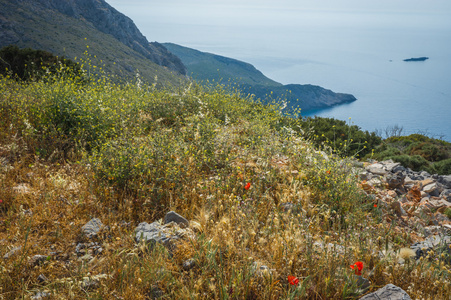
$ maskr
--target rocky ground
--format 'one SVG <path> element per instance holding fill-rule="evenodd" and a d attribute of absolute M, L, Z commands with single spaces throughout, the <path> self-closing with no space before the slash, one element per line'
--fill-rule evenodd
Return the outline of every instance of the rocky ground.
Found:
<path fill-rule="evenodd" d="M 360 178 L 362 188 L 370 195 L 381 214 L 383 221 L 393 224 L 393 230 L 406 234 L 410 237 L 412 244 L 406 254 L 402 255 L 390 250 L 379 255 L 392 255 L 397 258 L 399 264 L 404 264 L 406 259 L 433 259 L 439 255 L 451 257 L 451 179 L 451 175 L 441 176 L 428 174 L 427 172 L 415 172 L 391 161 L 381 161 L 383 162 L 357 163 L 356 172 Z M 131 228 L 136 244 L 136 251 L 139 252 L 141 247 L 159 243 L 165 246 L 171 254 L 180 239 L 196 239 L 199 225 L 195 221 L 190 221 L 173 211 L 167 213 L 163 219 L 151 223 L 143 222 L 133 229 L 129 223 L 124 222 L 116 226 Z M 79 229 L 80 237 L 73 245 L 72 254 L 53 252 L 45 252 L 28 258 L 28 265 L 32 267 L 40 265 L 51 259 L 64 260 L 69 264 L 71 260 L 83 261 L 87 264 L 96 264 L 105 252 L 105 246 L 102 242 L 114 238 L 108 235 L 111 228 L 103 223 L 107 221 L 97 218 L 93 218 Z M 401 288 L 389 284 L 373 293 L 369 294 L 360 299 L 410 299 L 409 295 Z M 102 280 L 107 280 L 109 275 L 101 274 L 90 277 L 86 277 L 76 283 L 84 289 L 96 289 Z M 3 257 L 4 261 L 20 253 L 22 247 L 13 247 Z M 35 293 L 30 299 L 44 299 L 51 296 L 44 290 Z M 183 269 L 189 270 L 195 266 L 195 260 L 189 259 L 182 263 Z M 359 276 L 358 284 L 365 290 L 370 286 L 370 282 L 365 278 Z M 272 272 L 266 265 L 255 265 L 255 272 L 259 273 Z M 165 295 L 162 291 L 156 288 L 151 293 L 153 298 L 159 298 Z M 27 193 L 27 186 L 18 186 L 13 189 L 22 193 Z M 36 281 L 44 283 L 48 280 L 45 275 L 40 274 Z M 336 248 L 343 247 L 339 245 L 332 245 Z"/>
<path fill-rule="evenodd" d="M 395 230 L 409 233 L 411 240 L 416 242 L 410 248 L 415 251 L 417 260 L 420 256 L 426 255 L 430 250 L 440 248 L 446 249 L 450 254 L 451 235 L 451 222 L 450 218 L 451 214 L 451 175 L 442 176 L 429 174 L 425 171 L 415 172 L 391 161 L 382 161 L 366 165 L 359 175 L 362 180 L 362 186 L 365 191 L 373 196 L 384 217 L 387 222 L 393 222 Z"/>

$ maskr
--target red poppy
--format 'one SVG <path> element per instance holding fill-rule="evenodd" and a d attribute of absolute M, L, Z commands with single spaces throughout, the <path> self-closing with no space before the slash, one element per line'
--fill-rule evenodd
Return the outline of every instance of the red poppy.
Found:
<path fill-rule="evenodd" d="M 350 267 L 355 270 L 355 274 L 357 275 L 361 275 L 362 274 L 361 272 L 363 268 L 363 262 L 359 261 L 356 262 L 352 265 Z"/>
<path fill-rule="evenodd" d="M 288 282 L 292 285 L 296 285 L 296 287 L 299 283 L 299 279 L 296 277 L 292 275 L 288 275 Z"/>
<path fill-rule="evenodd" d="M 325 172 L 328 174 L 331 174 L 331 171 L 329 170 Z"/>
<path fill-rule="evenodd" d="M 377 207 L 377 204 L 374 204 L 374 207 Z"/>
<path fill-rule="evenodd" d="M 250 188 L 251 184 L 249 181 L 245 186 L 244 188 L 247 190 Z"/>

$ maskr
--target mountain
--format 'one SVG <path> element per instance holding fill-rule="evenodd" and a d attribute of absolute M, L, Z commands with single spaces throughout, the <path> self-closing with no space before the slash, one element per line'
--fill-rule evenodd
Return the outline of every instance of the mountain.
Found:
<path fill-rule="evenodd" d="M 284 85 L 268 78 L 252 65 L 238 60 L 196 50 L 171 43 L 162 43 L 166 48 L 180 58 L 186 67 L 189 75 L 198 80 L 205 81 L 213 81 L 231 84 L 237 84 L 242 92 L 253 94 L 258 98 L 265 99 L 286 99 L 289 107 L 299 107 L 304 111 L 324 108 L 340 104 L 351 102 L 357 100 L 354 96 L 349 94 L 337 93 L 319 86 L 295 84 Z"/>
<path fill-rule="evenodd" d="M 182 60 L 183 64 L 188 68 L 188 75 L 192 75 L 194 79 L 199 80 L 221 81 L 228 80 L 245 84 L 253 85 L 274 86 L 281 86 L 283 85 L 270 79 L 264 75 L 252 65 L 238 60 L 221 56 L 203 52 L 171 43 L 164 43 L 163 45 Z"/>
<path fill-rule="evenodd" d="M 108 71 L 130 77 L 135 75 L 138 69 L 142 78 L 153 81 L 156 75 L 160 82 L 176 81 L 186 74 L 186 69 L 180 59 L 171 53 L 162 45 L 156 42 L 149 43 L 136 26 L 132 20 L 119 12 L 103 0 L 0 0 L 0 47 L 14 44 L 22 48 L 26 47 L 48 51 L 60 56 L 64 56 L 71 59 L 82 56 L 86 49 L 96 64 L 104 64 Z"/>

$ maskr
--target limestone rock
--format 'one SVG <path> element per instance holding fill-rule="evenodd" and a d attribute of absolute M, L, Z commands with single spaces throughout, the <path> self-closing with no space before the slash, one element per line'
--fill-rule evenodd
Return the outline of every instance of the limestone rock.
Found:
<path fill-rule="evenodd" d="M 171 211 L 167 213 L 164 218 L 164 224 L 169 224 L 167 223 L 173 222 L 177 223 L 181 228 L 184 228 L 189 227 L 189 221 L 180 215 L 173 211 Z"/>
<path fill-rule="evenodd" d="M 162 230 L 162 227 L 158 222 L 154 222 L 150 224 L 146 223 L 148 222 L 144 222 L 139 224 L 137 228 L 135 230 L 135 240 L 138 242 L 142 240 L 146 242 L 155 243 L 160 243 L 164 245 L 170 242 L 170 237 L 165 234 Z"/>
<path fill-rule="evenodd" d="M 374 174 L 383 176 L 387 174 L 388 172 L 385 170 L 383 165 L 378 163 L 377 163 L 366 167 L 366 170 Z"/>
<path fill-rule="evenodd" d="M 406 176 L 400 172 L 399 172 L 395 174 L 389 174 L 386 179 L 387 184 L 390 189 L 393 189 L 402 188 L 403 190 L 404 180 Z"/>
<path fill-rule="evenodd" d="M 439 196 L 440 194 L 439 187 L 436 182 L 432 183 L 431 183 L 423 187 L 423 190 L 424 192 L 433 196 Z"/>
<path fill-rule="evenodd" d="M 439 182 L 444 185 L 447 189 L 451 189 L 451 175 L 443 175 L 438 177 L 438 182 Z"/>
<path fill-rule="evenodd" d="M 383 299 L 398 300 L 411 300 L 410 296 L 402 289 L 392 284 L 388 284 L 382 288 L 359 299 L 362 300 L 379 300 Z"/>
<path fill-rule="evenodd" d="M 402 167 L 400 163 L 396 162 L 394 162 L 391 160 L 386 160 L 388 161 L 384 161 L 383 164 L 384 169 L 389 172 L 396 173 L 402 170 L 403 169 L 399 169 L 400 165 Z"/>
<path fill-rule="evenodd" d="M 93 238 L 93 237 L 97 236 L 97 235 L 103 226 L 102 222 L 98 218 L 94 218 L 92 219 L 82 227 L 82 230 L 83 234 L 89 238 Z"/>

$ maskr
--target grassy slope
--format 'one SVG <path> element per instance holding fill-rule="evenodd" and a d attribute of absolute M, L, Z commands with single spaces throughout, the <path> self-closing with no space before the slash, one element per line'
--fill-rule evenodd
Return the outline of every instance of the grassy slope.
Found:
<path fill-rule="evenodd" d="M 3 0 L 0 4 L 1 14 L 6 16 L 19 37 L 15 44 L 22 48 L 29 47 L 29 48 L 45 50 L 70 59 L 84 57 L 83 53 L 87 50 L 94 64 L 99 67 L 105 65 L 106 72 L 111 72 L 124 79 L 134 77 L 138 69 L 142 79 L 152 83 L 158 76 L 158 82 L 162 84 L 177 85 L 183 80 L 181 76 L 172 73 L 165 68 L 154 63 L 120 42 L 110 35 L 101 32 L 81 21 L 51 10 L 39 11 L 26 7 L 17 9 L 17 5 Z"/>
<path fill-rule="evenodd" d="M 410 233 L 383 221 L 383 210 L 373 207 L 373 201 L 363 192 L 348 160 L 343 161 L 328 153 L 317 151 L 296 130 L 299 121 L 283 117 L 277 109 L 229 93 L 220 88 L 208 89 L 191 84 L 177 94 L 150 86 L 118 85 L 103 77 L 79 87 L 71 79 L 56 79 L 22 85 L 4 78 L 0 80 L 0 198 L 0 256 L 6 255 L 13 247 L 21 246 L 22 250 L 3 261 L 0 270 L 0 295 L 8 299 L 18 299 L 45 289 L 56 298 L 107 298 L 146 299 L 161 294 L 170 299 L 357 299 L 363 294 L 356 286 L 357 278 L 350 266 L 357 261 L 363 261 L 362 275 L 372 281 L 374 290 L 389 283 L 400 286 L 414 298 L 450 299 L 451 291 L 448 266 L 432 259 L 398 266 L 396 258 L 379 256 L 390 243 L 396 248 L 410 245 Z M 190 220 L 191 224 L 183 240 L 172 253 L 158 244 L 153 250 L 135 244 L 133 230 L 138 223 L 157 220 L 173 209 Z M 74 254 L 77 243 L 86 241 L 80 234 L 80 228 L 93 217 L 98 217 L 108 228 L 94 240 L 102 245 L 103 251 L 90 261 Z M 87 289 L 83 281 L 101 274 L 100 284 Z M 31 257 L 38 254 L 49 256 L 41 264 L 31 265 Z M 293 286 L 288 281 L 288 275 L 299 277 L 299 286 Z M 190 271 L 182 266 L 190 258 L 196 263 Z M 43 284 L 36 278 L 43 273 L 48 279 Z"/>

